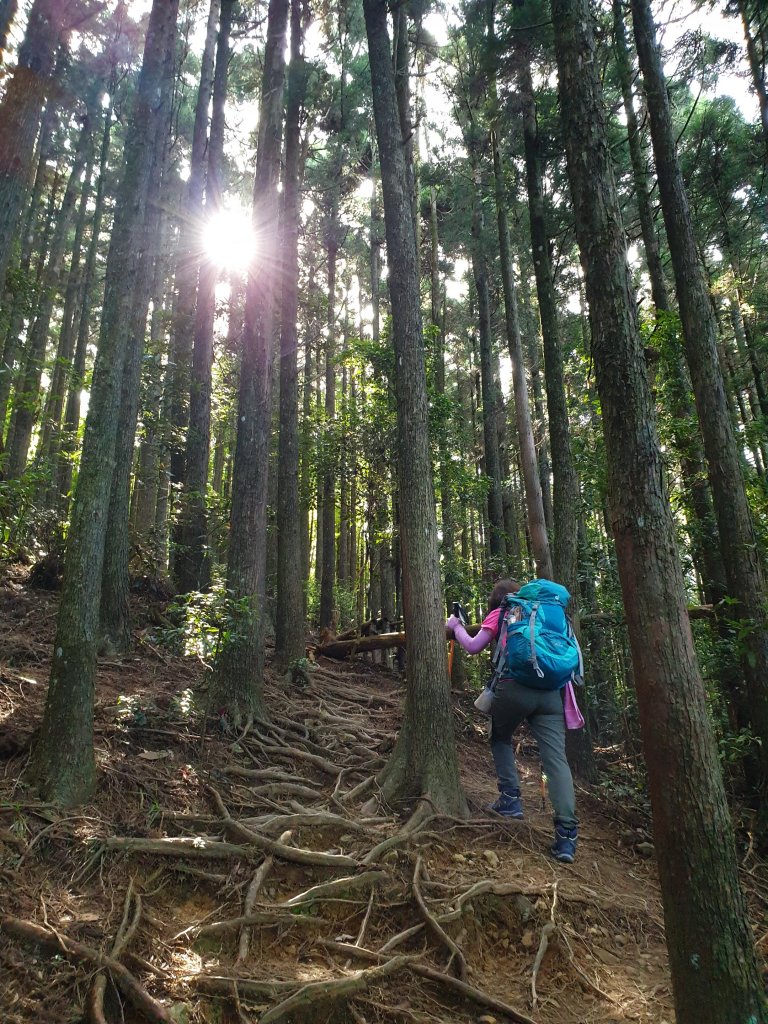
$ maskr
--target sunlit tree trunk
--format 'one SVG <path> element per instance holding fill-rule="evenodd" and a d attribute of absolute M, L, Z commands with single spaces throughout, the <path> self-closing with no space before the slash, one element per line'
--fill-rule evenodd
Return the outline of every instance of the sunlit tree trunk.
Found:
<path fill-rule="evenodd" d="M 734 839 L 703 686 L 693 646 L 684 584 L 658 440 L 606 130 L 598 61 L 589 0 L 553 0 L 552 13 L 559 78 L 559 94 L 577 236 L 584 270 L 592 333 L 592 352 L 600 397 L 607 458 L 610 510 L 630 642 L 654 822 L 654 832 L 678 1024 L 722 1024 L 723 1020 L 766 1021 L 765 1005 L 743 898 L 739 889 Z"/>
<path fill-rule="evenodd" d="M 155 0 L 151 11 L 137 95 L 126 138 L 125 159 L 109 253 L 99 349 L 90 395 L 90 403 L 77 487 L 68 536 L 64 576 L 45 712 L 30 768 L 44 798 L 65 805 L 75 805 L 91 797 L 95 780 L 93 737 L 93 700 L 102 570 L 115 445 L 120 386 L 132 312 L 133 285 L 141 256 L 141 241 L 159 120 L 154 109 L 161 86 L 167 57 L 175 41 L 178 0 Z"/>
<path fill-rule="evenodd" d="M 192 357 L 184 488 L 180 512 L 179 545 L 174 565 L 177 582 L 182 591 L 205 590 L 210 586 L 210 555 L 208 551 L 207 489 L 210 454 L 211 400 L 216 285 L 220 269 L 213 259 L 202 254 L 200 259 Z M 204 217 L 209 221 L 220 208 L 224 150 L 225 111 L 230 55 L 230 33 L 234 0 L 220 0 L 220 17 L 212 95 L 212 111 L 207 153 L 207 172 Z"/>
<path fill-rule="evenodd" d="M 182 440 L 188 423 L 191 368 L 195 323 L 196 295 L 201 254 L 199 241 L 205 184 L 206 154 L 208 135 L 208 113 L 212 95 L 217 22 L 219 17 L 220 0 L 210 0 L 204 47 L 201 59 L 199 84 L 196 100 L 187 194 L 180 218 L 176 273 L 176 294 L 171 342 L 171 432 L 170 469 L 172 484 L 181 485 L 185 477 L 185 452 Z"/>
<path fill-rule="evenodd" d="M 215 703 L 235 726 L 262 712 L 263 693 L 267 492 L 272 410 L 272 369 L 274 362 L 274 305 L 278 281 L 275 270 L 278 265 L 279 209 L 278 181 L 280 168 L 285 68 L 284 59 L 289 0 L 270 0 L 259 118 L 259 132 L 253 200 L 253 225 L 261 244 L 249 271 L 246 293 L 232 495 L 227 580 L 232 606 L 230 610 L 232 626 L 216 662 L 213 685 Z"/>

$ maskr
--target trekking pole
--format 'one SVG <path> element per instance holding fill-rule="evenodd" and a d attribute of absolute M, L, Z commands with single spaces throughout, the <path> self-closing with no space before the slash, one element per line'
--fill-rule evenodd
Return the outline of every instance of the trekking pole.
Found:
<path fill-rule="evenodd" d="M 465 627 L 469 623 L 465 611 L 459 602 L 454 602 L 452 608 L 452 614 L 456 616 Z M 452 671 L 455 643 L 455 638 L 449 642 L 448 663 L 448 674 L 450 679 L 452 675 Z"/>

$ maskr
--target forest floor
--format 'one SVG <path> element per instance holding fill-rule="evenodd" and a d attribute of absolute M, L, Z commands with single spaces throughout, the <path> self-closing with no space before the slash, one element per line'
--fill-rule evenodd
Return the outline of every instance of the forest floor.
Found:
<path fill-rule="evenodd" d="M 673 1024 L 659 891 L 646 814 L 640 804 L 612 799 L 607 791 L 579 791 L 580 839 L 576 864 L 558 865 L 547 854 L 552 832 L 550 812 L 543 809 L 535 745 L 523 734 L 519 748 L 526 816 L 522 822 L 489 817 L 481 808 L 494 798 L 493 772 L 484 733 L 468 695 L 456 694 L 456 721 L 464 783 L 473 815 L 468 822 L 429 818 L 414 830 L 371 804 L 371 779 L 392 745 L 399 720 L 403 684 L 396 674 L 363 661 L 320 661 L 304 686 L 290 686 L 267 669 L 269 719 L 236 738 L 215 724 L 201 737 L 204 671 L 197 659 L 172 655 L 139 616 L 134 654 L 99 660 L 95 718 L 99 785 L 93 804 L 70 813 L 37 802 L 21 780 L 45 697 L 57 595 L 30 589 L 23 571 L 12 569 L 0 575 L 0 1015 L 5 1023 L 174 1021 L 178 1024 L 297 1021 L 330 1022 L 575 1022 Z M 757 934 L 764 934 L 768 875 L 751 850 L 744 867 Z M 140 615 L 151 602 L 146 594 L 136 599 Z"/>

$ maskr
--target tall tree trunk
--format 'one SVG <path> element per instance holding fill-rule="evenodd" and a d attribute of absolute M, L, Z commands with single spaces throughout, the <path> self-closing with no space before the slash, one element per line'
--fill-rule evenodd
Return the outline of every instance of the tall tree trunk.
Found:
<path fill-rule="evenodd" d="M 133 285 L 141 255 L 140 246 L 159 126 L 155 108 L 169 51 L 173 49 L 179 0 L 155 0 L 151 11 L 137 95 L 126 138 L 124 166 L 108 259 L 99 349 L 94 374 L 76 494 L 71 520 L 49 687 L 40 736 L 32 757 L 31 772 L 45 798 L 71 807 L 89 798 L 94 786 L 93 710 L 96 651 L 104 545 L 115 447 L 119 394 L 132 308 Z"/>
<path fill-rule="evenodd" d="M 753 85 L 758 97 L 766 158 L 768 162 L 768 81 L 766 77 L 766 60 L 768 59 L 766 37 L 768 23 L 762 22 L 760 18 L 765 16 L 765 10 L 760 0 L 754 0 L 754 15 L 750 10 L 749 0 L 736 0 L 743 27 Z M 756 23 L 754 32 L 752 25 L 753 19 Z"/>
<path fill-rule="evenodd" d="M 318 541 L 322 543 L 322 563 L 319 620 L 320 628 L 333 628 L 334 608 L 334 582 L 336 563 L 336 421 L 336 380 L 335 352 L 336 308 L 335 302 L 337 259 L 337 205 L 334 200 L 329 218 L 329 228 L 327 246 L 327 272 L 328 302 L 327 331 L 325 351 L 325 412 L 323 457 L 322 464 L 322 537 L 318 536 Z"/>
<path fill-rule="evenodd" d="M 447 672 L 439 669 L 446 665 L 436 520 L 429 445 L 427 393 L 419 294 L 419 275 L 409 181 L 398 114 L 384 0 L 364 0 L 376 130 L 381 163 L 395 355 L 397 404 L 399 492 L 407 497 L 400 510 L 403 569 L 405 628 L 413 643 L 409 646 L 405 717 L 393 754 L 379 780 L 384 797 L 391 802 L 413 801 L 428 795 L 437 810 L 459 815 L 466 812 L 458 774 Z"/>
<path fill-rule="evenodd" d="M 285 42 L 289 0 L 270 0 L 259 118 L 259 132 L 253 200 L 253 226 L 262 243 L 248 273 L 242 347 L 237 436 L 234 461 L 227 584 L 232 599 L 230 635 L 222 647 L 215 668 L 213 688 L 216 704 L 236 726 L 262 712 L 263 690 L 267 494 L 271 423 L 274 340 L 274 311 L 279 229 L 279 179 L 283 109 Z"/>
<path fill-rule="evenodd" d="M 503 571 L 506 554 L 504 527 L 500 457 L 497 430 L 496 390 L 493 379 L 491 320 L 488 273 L 483 236 L 482 184 L 476 153 L 473 157 L 474 193 L 472 212 L 472 243 L 471 258 L 478 303 L 478 317 L 480 356 L 480 380 L 482 392 L 482 402 L 485 474 L 489 485 L 487 503 L 489 526 L 489 559 L 495 571 Z"/>
<path fill-rule="evenodd" d="M 72 5 L 68 0 L 34 0 L 29 13 L 25 35 L 19 50 L 17 63 L 7 81 L 0 105 L 0 285 L 4 281 L 34 158 L 34 149 L 44 103 L 54 103 L 55 82 L 54 67 L 56 51 Z"/>
<path fill-rule="evenodd" d="M 730 618 L 742 618 L 748 627 L 742 664 L 747 685 L 753 731 L 758 742 L 756 753 L 761 765 L 761 804 L 768 785 L 768 668 L 768 613 L 765 581 L 739 460 L 738 447 L 726 401 L 723 378 L 717 352 L 717 324 L 704 273 L 698 257 L 685 187 L 676 154 L 667 90 L 648 0 L 631 0 L 637 50 L 644 78 L 661 201 L 674 270 L 685 346 L 703 438 L 730 596 L 739 603 L 730 609 Z"/>
<path fill-rule="evenodd" d="M 616 64 L 622 95 L 622 99 L 627 125 L 627 132 L 634 187 L 653 300 L 657 310 L 670 310 L 670 305 L 651 204 L 646 157 L 643 151 L 642 139 L 633 100 L 632 83 L 633 76 L 631 59 L 626 37 L 624 8 L 621 0 L 612 0 L 614 40 Z"/>
<path fill-rule="evenodd" d="M 550 252 L 550 237 L 546 220 L 542 159 L 529 53 L 524 52 L 519 73 L 522 100 L 525 165 L 532 252 L 544 352 L 545 382 L 553 476 L 553 576 L 566 586 L 573 598 L 572 614 L 575 627 L 579 633 L 578 528 L 581 504 L 578 478 L 572 452 L 560 329 Z M 576 773 L 585 778 L 591 778 L 595 771 L 589 728 L 567 735 L 567 753 Z"/>
<path fill-rule="evenodd" d="M 220 270 L 213 259 L 203 256 L 200 261 L 194 334 L 184 488 L 180 514 L 179 543 L 174 565 L 177 584 L 182 591 L 205 590 L 210 586 L 210 557 L 208 551 L 207 491 L 210 449 L 212 373 L 216 286 Z M 230 34 L 234 0 L 220 0 L 221 10 L 213 85 L 213 100 L 208 151 L 206 194 L 204 216 L 209 221 L 220 208 L 225 120 L 225 106 L 230 55 Z"/>
<path fill-rule="evenodd" d="M 86 167 L 84 174 L 69 268 L 57 351 L 43 417 L 43 426 L 39 448 L 42 463 L 49 462 L 51 471 L 55 471 L 55 461 L 58 454 L 67 380 L 71 369 L 76 333 L 76 314 L 82 294 L 82 281 L 83 273 L 81 263 L 83 241 L 88 215 L 88 207 L 91 197 L 91 183 L 94 156 L 92 139 L 89 139 Z"/>
<path fill-rule="evenodd" d="M 605 125 L 597 55 L 589 0 L 553 0 L 552 7 L 560 100 L 577 235 L 585 275 L 608 466 L 611 515 L 632 654 L 654 822 L 654 830 L 677 1015 L 680 1024 L 721 1024 L 725 1020 L 766 1021 L 765 1006 L 738 876 L 732 828 L 688 618 L 684 581 L 676 550 L 675 529 L 668 502 L 662 456 L 659 447 Z"/>
<path fill-rule="evenodd" d="M 61 513 L 65 513 L 72 480 L 73 457 L 77 448 L 77 434 L 79 427 L 81 411 L 81 393 L 83 388 L 88 344 L 90 336 L 90 316 L 92 308 L 96 263 L 105 203 L 106 174 L 110 145 L 112 110 L 111 104 L 106 110 L 101 147 L 98 179 L 91 228 L 91 236 L 86 258 L 80 304 L 78 331 L 71 371 L 69 375 L 67 399 L 65 409 L 61 452 L 56 473 L 56 484 L 60 500 Z"/>
<path fill-rule="evenodd" d="M 23 376 L 16 388 L 13 400 L 13 411 L 7 446 L 6 476 L 19 479 L 25 469 L 34 426 L 39 413 L 40 386 L 53 308 L 58 294 L 67 239 L 73 216 L 82 174 L 90 144 L 91 125 L 89 117 L 86 113 L 63 199 L 56 218 L 56 224 L 41 284 L 39 304 L 27 341 Z"/>
<path fill-rule="evenodd" d="M 181 485 L 185 478 L 185 452 L 181 439 L 188 425 L 191 364 L 195 325 L 196 295 L 201 254 L 199 239 L 199 228 L 202 216 L 208 130 L 208 113 L 212 95 L 217 24 L 221 0 L 210 0 L 204 47 L 201 59 L 199 84 L 196 102 L 187 194 L 180 222 L 176 275 L 177 294 L 174 309 L 171 345 L 171 428 L 170 470 L 172 484 Z"/>
<path fill-rule="evenodd" d="M 35 245 L 38 233 L 36 229 L 41 211 L 43 193 L 48 175 L 48 164 L 53 148 L 57 117 L 56 108 L 50 104 L 43 115 L 40 133 L 36 171 L 21 229 L 21 252 L 18 267 L 19 276 L 26 280 L 30 274 Z M 9 288 L 6 292 L 6 298 L 12 298 L 8 311 L 8 319 L 3 352 L 3 364 L 0 370 L 0 451 L 5 430 L 9 399 L 19 347 L 19 337 L 24 320 L 25 296 L 21 290 L 12 296 Z"/>
<path fill-rule="evenodd" d="M 0 0 L 0 67 L 4 61 L 4 52 L 6 49 L 10 30 L 18 10 L 18 0 Z"/>
<path fill-rule="evenodd" d="M 491 67 L 490 78 L 492 121 L 491 141 L 493 158 L 495 193 L 507 340 L 512 369 L 515 404 L 515 417 L 526 498 L 527 519 L 537 574 L 541 578 L 552 578 L 553 570 L 545 517 L 541 482 L 531 420 L 516 291 L 514 282 L 508 220 L 505 176 L 498 132 L 498 101 L 496 96 L 495 67 Z M 492 51 L 495 37 L 493 30 L 493 4 L 489 3 L 489 39 Z"/>
<path fill-rule="evenodd" d="M 306 87 L 300 0 L 291 0 L 291 53 L 287 84 L 285 156 L 282 220 L 282 265 L 284 269 L 281 312 L 280 365 L 280 433 L 279 437 L 277 530 L 278 538 L 275 657 L 284 667 L 304 656 L 305 644 L 304 634 L 303 567 L 301 563 L 299 482 L 298 345 L 297 325 L 299 268 L 298 255 L 298 239 L 301 193 L 301 171 L 300 118 Z"/>

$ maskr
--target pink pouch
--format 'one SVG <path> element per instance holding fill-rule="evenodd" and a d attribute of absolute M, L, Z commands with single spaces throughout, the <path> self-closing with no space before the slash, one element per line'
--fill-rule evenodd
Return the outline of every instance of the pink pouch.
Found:
<path fill-rule="evenodd" d="M 585 721 L 577 703 L 572 682 L 568 681 L 565 687 L 564 700 L 564 713 L 566 728 L 570 730 L 576 730 L 584 727 Z"/>

